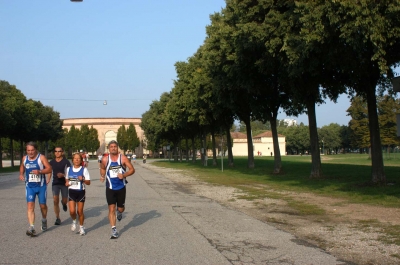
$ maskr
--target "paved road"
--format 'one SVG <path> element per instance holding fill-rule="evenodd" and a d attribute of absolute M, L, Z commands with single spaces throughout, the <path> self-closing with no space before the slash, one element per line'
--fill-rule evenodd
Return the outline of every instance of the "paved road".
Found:
<path fill-rule="evenodd" d="M 36 205 L 36 229 L 39 235 L 34 238 L 27 237 L 25 233 L 27 226 L 25 194 L 24 183 L 18 180 L 18 173 L 0 175 L 0 225 L 1 229 L 0 240 L 0 264 L 219 264 L 325 264 L 347 264 L 317 248 L 304 244 L 289 234 L 276 229 L 244 214 L 227 208 L 209 199 L 191 194 L 180 188 L 164 177 L 136 164 L 136 173 L 130 177 L 127 192 L 126 210 L 122 221 L 117 223 L 121 238 L 110 241 L 110 228 L 107 216 L 108 210 L 106 205 L 104 184 L 100 183 L 97 165 L 93 160 L 89 167 L 92 183 L 87 189 L 87 200 L 85 206 L 85 217 L 86 237 L 70 231 L 71 218 L 68 213 L 61 212 L 62 224 L 59 226 L 53 225 L 55 220 L 53 209 L 51 189 L 48 194 L 49 213 L 48 218 L 49 229 L 45 232 L 40 232 L 40 210 Z"/>

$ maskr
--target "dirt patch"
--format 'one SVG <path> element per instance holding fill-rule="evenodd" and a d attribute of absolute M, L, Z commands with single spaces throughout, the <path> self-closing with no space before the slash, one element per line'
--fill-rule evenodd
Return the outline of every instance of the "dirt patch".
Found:
<path fill-rule="evenodd" d="M 285 231 L 289 232 L 297 237 L 321 248 L 341 259 L 358 264 L 377 264 L 388 265 L 400 264 L 400 246 L 394 243 L 397 238 L 392 236 L 388 231 L 396 230 L 400 234 L 400 209 L 379 207 L 360 204 L 350 204 L 344 200 L 316 195 L 309 193 L 291 193 L 285 192 L 285 196 L 302 203 L 313 205 L 323 209 L 326 213 L 315 215 L 301 215 L 283 199 L 268 198 L 251 200 L 241 199 L 247 195 L 245 191 L 230 187 L 214 185 L 197 180 L 195 176 L 191 176 L 183 171 L 157 167 L 149 164 L 143 166 L 163 175 L 191 192 L 214 200 L 226 206 L 240 211 Z"/>

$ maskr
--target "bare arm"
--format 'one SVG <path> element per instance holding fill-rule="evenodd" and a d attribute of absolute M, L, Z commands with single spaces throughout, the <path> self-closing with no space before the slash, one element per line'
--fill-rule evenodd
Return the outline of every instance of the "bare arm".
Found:
<path fill-rule="evenodd" d="M 107 157 L 104 157 L 103 155 L 100 165 L 100 181 L 103 182 L 104 182 L 106 173 L 106 169 Z"/>
<path fill-rule="evenodd" d="M 24 155 L 21 161 L 20 170 L 19 169 L 20 174 L 19 178 L 21 181 L 25 181 L 25 175 L 24 177 L 25 169 L 24 163 L 25 159 L 25 157 Z"/>
<path fill-rule="evenodd" d="M 134 174 L 135 172 L 135 170 L 131 162 L 126 156 L 122 155 L 121 160 L 121 161 L 125 168 L 128 168 L 129 170 L 123 174 L 122 175 L 123 178 L 125 178 Z"/>

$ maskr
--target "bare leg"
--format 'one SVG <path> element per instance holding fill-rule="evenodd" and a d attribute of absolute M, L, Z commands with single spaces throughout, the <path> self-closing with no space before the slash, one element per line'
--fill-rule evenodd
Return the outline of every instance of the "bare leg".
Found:
<path fill-rule="evenodd" d="M 40 204 L 41 214 L 42 212 L 42 218 L 45 219 L 46 219 L 47 215 L 47 211 L 48 209 L 46 204 Z"/>
<path fill-rule="evenodd" d="M 117 208 L 119 212 L 123 213 L 125 209 L 125 207 L 119 207 Z"/>
<path fill-rule="evenodd" d="M 77 205 L 77 212 L 79 216 L 79 222 L 82 227 L 84 223 L 84 215 L 83 210 L 84 206 L 84 202 L 78 202 Z"/>
<path fill-rule="evenodd" d="M 59 201 L 59 196 L 53 196 L 54 210 L 56 217 L 56 218 L 60 219 L 60 215 L 59 217 L 60 212 Z"/>
<path fill-rule="evenodd" d="M 70 215 L 72 219 L 72 220 L 76 220 L 76 202 L 72 201 L 69 201 L 69 205 Z"/>
<path fill-rule="evenodd" d="M 116 204 L 110 204 L 112 205 L 108 205 L 109 210 L 109 214 L 108 215 L 111 227 L 115 226 L 116 224 L 116 212 L 115 214 L 116 208 Z"/>
<path fill-rule="evenodd" d="M 28 202 L 27 205 L 27 215 L 28 221 L 30 225 L 33 225 L 35 220 L 35 215 L 34 211 L 35 207 L 35 202 Z"/>

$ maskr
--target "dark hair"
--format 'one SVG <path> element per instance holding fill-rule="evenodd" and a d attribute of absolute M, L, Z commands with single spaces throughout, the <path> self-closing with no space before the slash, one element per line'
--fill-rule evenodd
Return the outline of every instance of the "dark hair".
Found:
<path fill-rule="evenodd" d="M 118 146 L 119 146 L 117 141 L 113 140 L 109 142 L 108 145 L 115 144 Z"/>
<path fill-rule="evenodd" d="M 26 143 L 25 147 L 29 146 L 33 146 L 37 151 L 38 147 L 38 144 L 37 146 L 36 142 L 31 141 L 27 143 Z"/>
<path fill-rule="evenodd" d="M 54 151 L 56 148 L 60 148 L 62 152 L 63 151 L 64 151 L 63 147 L 59 146 L 55 146 Z"/>

